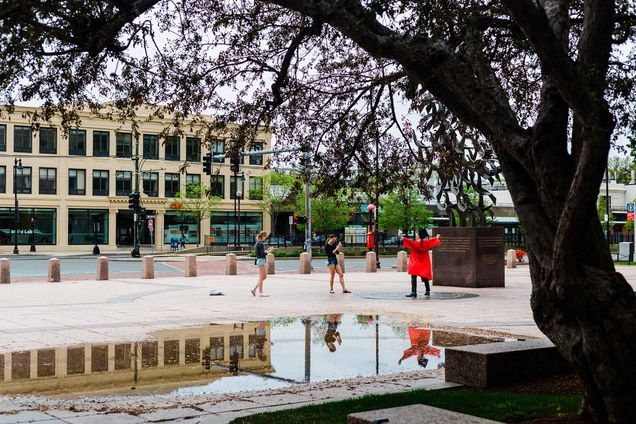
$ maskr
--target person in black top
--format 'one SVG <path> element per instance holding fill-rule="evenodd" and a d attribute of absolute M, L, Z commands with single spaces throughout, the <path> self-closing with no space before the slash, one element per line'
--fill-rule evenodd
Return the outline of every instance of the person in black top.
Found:
<path fill-rule="evenodd" d="M 343 272 L 338 262 L 336 255 L 341 251 L 342 247 L 342 243 L 340 242 L 336 244 L 337 239 L 335 234 L 330 234 L 327 238 L 327 242 L 325 246 L 325 250 L 327 255 L 329 272 L 330 274 L 330 293 L 334 293 L 333 287 L 334 283 L 334 279 L 335 273 L 338 273 L 343 292 L 344 293 L 352 293 L 346 289 L 344 279 Z"/>
<path fill-rule="evenodd" d="M 259 277 L 258 281 L 256 285 L 251 291 L 252 295 L 256 297 L 256 291 L 258 288 L 260 297 L 268 297 L 268 295 L 263 293 L 263 281 L 267 278 L 266 259 L 266 254 L 271 252 L 274 248 L 270 247 L 266 250 L 263 243 L 267 237 L 267 232 L 261 231 L 257 236 L 255 246 L 256 258 L 255 263 L 258 267 L 259 273 Z"/>

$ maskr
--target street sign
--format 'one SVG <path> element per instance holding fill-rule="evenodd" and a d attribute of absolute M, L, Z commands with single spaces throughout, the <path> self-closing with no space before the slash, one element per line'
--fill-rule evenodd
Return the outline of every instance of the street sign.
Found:
<path fill-rule="evenodd" d="M 634 203 L 628 203 L 627 206 L 627 212 L 629 213 L 633 213 L 635 212 L 634 207 Z"/>
<path fill-rule="evenodd" d="M 294 218 L 291 214 L 289 217 L 289 225 L 293 225 L 293 218 Z"/>
<path fill-rule="evenodd" d="M 153 221 L 154 220 L 150 219 L 148 221 L 148 229 L 151 230 L 153 229 Z"/>
<path fill-rule="evenodd" d="M 634 217 L 635 213 L 633 212 L 627 212 L 627 221 L 634 221 Z"/>

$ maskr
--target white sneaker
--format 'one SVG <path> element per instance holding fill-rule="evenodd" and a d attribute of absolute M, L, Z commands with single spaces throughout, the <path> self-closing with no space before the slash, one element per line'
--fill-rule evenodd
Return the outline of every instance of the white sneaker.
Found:
<path fill-rule="evenodd" d="M 269 297 L 269 294 L 266 294 L 263 293 L 259 294 L 259 297 Z"/>

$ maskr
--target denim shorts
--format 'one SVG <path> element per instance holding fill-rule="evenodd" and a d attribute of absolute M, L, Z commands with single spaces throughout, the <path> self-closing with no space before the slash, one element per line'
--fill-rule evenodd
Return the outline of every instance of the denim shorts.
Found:
<path fill-rule="evenodd" d="M 256 265 L 259 266 L 265 266 L 266 264 L 266 259 L 264 258 L 258 258 L 256 261 Z"/>
<path fill-rule="evenodd" d="M 328 258 L 327 264 L 329 265 L 327 266 L 332 265 L 338 265 L 338 261 L 337 258 Z"/>

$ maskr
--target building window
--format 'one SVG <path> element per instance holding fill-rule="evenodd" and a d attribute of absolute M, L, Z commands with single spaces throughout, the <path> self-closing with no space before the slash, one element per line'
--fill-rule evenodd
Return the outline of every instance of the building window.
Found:
<path fill-rule="evenodd" d="M 93 170 L 93 185 L 92 192 L 94 196 L 108 196 L 109 192 L 109 172 L 106 170 Z"/>
<path fill-rule="evenodd" d="M 37 209 L 20 206 L 18 212 L 18 244 L 23 245 L 30 245 L 33 237 L 36 245 L 56 245 L 56 209 Z M 13 244 L 15 239 L 8 235 L 15 235 L 14 231 L 6 230 L 15 228 L 15 217 L 13 208 L 0 208 L 0 233 L 4 233 L 0 240 L 0 245 Z M 33 217 L 33 234 L 31 231 Z"/>
<path fill-rule="evenodd" d="M 249 198 L 253 200 L 263 200 L 263 177 L 250 177 L 249 182 Z"/>
<path fill-rule="evenodd" d="M 19 152 L 32 153 L 32 134 L 31 127 L 27 126 L 17 126 L 17 124 L 14 128 L 14 152 Z"/>
<path fill-rule="evenodd" d="M 186 174 L 186 193 L 187 197 L 191 198 L 195 198 L 200 196 L 202 191 L 200 186 L 201 184 L 201 178 L 200 174 Z"/>
<path fill-rule="evenodd" d="M 79 169 L 69 169 L 69 195 L 85 195 L 85 174 L 86 176 L 85 170 Z"/>
<path fill-rule="evenodd" d="M 158 197 L 158 173 L 154 172 L 148 172 L 143 174 L 143 190 L 145 194 L 149 197 Z"/>
<path fill-rule="evenodd" d="M 6 125 L 0 124 L 0 151 L 6 151 Z"/>
<path fill-rule="evenodd" d="M 199 138 L 188 137 L 186 140 L 186 160 L 192 162 L 197 162 L 201 161 L 201 142 Z"/>
<path fill-rule="evenodd" d="M 126 196 L 132 192 L 132 172 L 128 171 L 116 171 L 116 196 Z"/>
<path fill-rule="evenodd" d="M 69 155 L 86 155 L 86 131 L 84 130 L 71 129 L 69 132 Z"/>
<path fill-rule="evenodd" d="M 165 146 L 165 160 L 171 160 L 180 161 L 180 141 L 179 137 L 174 136 L 166 137 Z"/>
<path fill-rule="evenodd" d="M 6 167 L 4 166 L 0 166 L 0 193 L 6 193 Z"/>
<path fill-rule="evenodd" d="M 249 158 L 249 164 L 252 165 L 263 165 L 263 156 L 264 155 L 261 154 L 257 155 L 250 155 Z M 264 143 L 260 142 L 258 143 L 254 143 L 253 147 L 249 150 L 255 151 L 259 151 L 263 150 Z"/>
<path fill-rule="evenodd" d="M 244 179 L 240 177 L 230 176 L 230 199 L 233 199 L 238 198 L 243 199 L 244 197 Z M 236 180 L 240 181 L 239 185 L 237 188 Z"/>
<path fill-rule="evenodd" d="M 23 167 L 21 168 L 15 168 L 15 175 L 14 175 L 16 187 L 16 192 L 24 194 L 31 194 L 32 186 L 32 171 L 31 167 Z"/>
<path fill-rule="evenodd" d="M 93 156 L 104 157 L 109 157 L 109 137 L 110 133 L 106 131 L 93 131 Z"/>
<path fill-rule="evenodd" d="M 56 194 L 56 168 L 39 168 L 39 194 Z"/>
<path fill-rule="evenodd" d="M 39 149 L 41 154 L 47 153 L 48 154 L 57 154 L 57 130 L 54 128 L 41 128 L 39 136 Z"/>
<path fill-rule="evenodd" d="M 234 243 L 236 234 L 236 213 L 232 212 L 212 212 L 210 219 L 210 235 L 214 236 L 215 239 L 214 244 L 221 244 Z M 256 234 L 262 230 L 263 226 L 263 213 L 241 212 L 240 219 L 240 230 L 238 234 L 241 243 L 253 243 Z"/>
<path fill-rule="evenodd" d="M 224 176 L 222 175 L 215 175 L 211 176 L 211 195 L 214 196 L 218 197 L 223 198 L 225 197 L 224 188 Z"/>
<path fill-rule="evenodd" d="M 143 155 L 144 159 L 159 159 L 159 150 L 158 135 L 153 135 L 143 134 Z"/>
<path fill-rule="evenodd" d="M 68 209 L 68 245 L 98 244 L 108 244 L 108 222 L 109 214 L 108 210 L 74 209 Z"/>
<path fill-rule="evenodd" d="M 130 158 L 132 155 L 132 133 L 121 133 L 117 132 L 116 135 L 116 157 L 125 158 Z"/>
<path fill-rule="evenodd" d="M 225 154 L 225 142 L 222 140 L 217 140 L 213 142 L 212 147 L 212 152 L 211 150 L 212 156 Z M 222 163 L 224 162 L 224 158 L 216 158 L 212 161 L 218 163 Z"/>
<path fill-rule="evenodd" d="M 177 173 L 165 173 L 165 197 L 174 197 L 180 190 L 180 175 Z"/>

